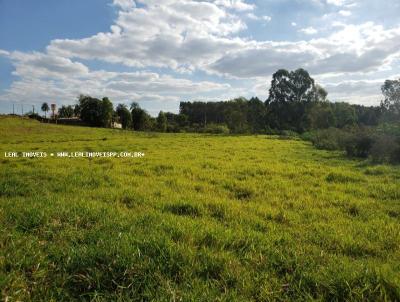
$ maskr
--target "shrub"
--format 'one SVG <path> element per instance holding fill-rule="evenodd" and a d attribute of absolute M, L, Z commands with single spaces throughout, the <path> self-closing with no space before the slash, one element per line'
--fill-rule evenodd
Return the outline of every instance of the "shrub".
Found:
<path fill-rule="evenodd" d="M 279 138 L 282 139 L 294 139 L 299 137 L 297 136 L 299 136 L 297 132 L 290 130 L 283 130 L 279 131 Z"/>
<path fill-rule="evenodd" d="M 353 157 L 367 158 L 369 157 L 375 162 L 381 162 L 400 163 L 400 138 L 394 135 L 390 132 L 385 132 L 378 128 L 368 128 L 350 127 L 343 129 L 331 128 L 327 129 L 310 131 L 302 134 L 301 138 L 311 142 L 317 149 L 334 150 L 344 150 L 348 156 Z"/>
<path fill-rule="evenodd" d="M 396 162 L 396 156 L 399 152 L 399 145 L 398 141 L 394 136 L 386 135 L 382 135 L 376 137 L 370 152 L 371 157 L 374 162 Z M 399 158 L 397 155 L 397 159 Z"/>
<path fill-rule="evenodd" d="M 209 124 L 203 129 L 204 133 L 221 134 L 227 134 L 230 132 L 228 127 L 224 124 L 216 124 L 213 123 Z"/>
<path fill-rule="evenodd" d="M 400 163 L 400 146 L 398 146 L 398 147 L 392 154 L 390 158 L 390 162 L 396 164 Z"/>
<path fill-rule="evenodd" d="M 306 140 L 311 142 L 315 147 L 319 149 L 332 150 L 343 150 L 344 148 L 346 137 L 348 137 L 349 133 L 343 130 L 335 128 L 327 128 L 329 129 L 317 130 L 313 131 L 302 134 L 302 138 Z"/>
<path fill-rule="evenodd" d="M 367 158 L 369 155 L 372 148 L 374 144 L 375 140 L 374 136 L 369 133 L 361 131 L 355 133 L 349 137 L 347 139 L 345 145 L 345 149 L 348 156 L 355 157 Z"/>

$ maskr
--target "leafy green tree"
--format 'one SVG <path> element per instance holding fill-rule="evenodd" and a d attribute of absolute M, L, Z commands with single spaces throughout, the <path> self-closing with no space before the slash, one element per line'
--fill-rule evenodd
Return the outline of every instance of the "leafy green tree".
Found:
<path fill-rule="evenodd" d="M 47 114 L 47 113 L 50 109 L 48 103 L 44 102 L 41 107 L 41 109 L 44 113 L 45 111 L 45 119 Z"/>
<path fill-rule="evenodd" d="M 73 107 L 74 112 L 74 116 L 77 117 L 81 116 L 80 115 L 80 111 L 81 109 L 79 105 L 80 104 L 75 104 L 74 109 Z"/>
<path fill-rule="evenodd" d="M 112 119 L 113 111 L 113 106 L 110 100 L 106 97 L 101 100 L 87 96 L 81 95 L 79 98 L 80 116 L 83 121 L 89 125 L 93 126 L 102 127 L 110 127 Z"/>
<path fill-rule="evenodd" d="M 126 106 L 127 105 L 121 104 L 119 104 L 116 109 L 116 113 L 122 125 L 122 128 L 125 129 L 131 128 L 132 124 L 132 117 L 131 113 Z"/>
<path fill-rule="evenodd" d="M 266 125 L 266 116 L 267 112 L 266 107 L 263 102 L 256 97 L 255 98 L 251 98 L 248 102 L 247 123 L 249 124 L 250 130 L 253 133 L 260 133 L 264 131 L 265 131 Z"/>
<path fill-rule="evenodd" d="M 151 130 L 153 122 L 150 116 L 144 109 L 140 108 L 139 104 L 135 102 L 132 102 L 130 109 L 131 109 L 132 121 L 133 129 L 137 131 Z"/>
<path fill-rule="evenodd" d="M 224 112 L 224 119 L 228 127 L 232 133 L 243 133 L 248 132 L 248 128 L 247 117 L 248 107 L 247 105 L 248 101 L 244 98 L 238 98 L 229 102 Z"/>
<path fill-rule="evenodd" d="M 307 113 L 309 124 L 309 128 L 312 129 L 323 129 L 331 127 L 335 127 L 336 123 L 336 121 L 335 116 L 330 103 L 326 102 L 315 102 L 310 106 L 308 111 Z"/>
<path fill-rule="evenodd" d="M 328 92 L 321 86 L 317 84 L 315 86 L 316 93 L 316 97 L 315 101 L 324 102 L 328 101 L 327 100 Z"/>
<path fill-rule="evenodd" d="M 70 105 L 67 106 L 63 105 L 58 111 L 58 116 L 61 118 L 69 118 L 73 117 L 74 113 L 74 110 L 72 106 Z"/>
<path fill-rule="evenodd" d="M 158 116 L 157 119 L 157 130 L 161 132 L 166 132 L 167 128 L 167 118 L 165 113 L 161 111 L 160 111 Z"/>
<path fill-rule="evenodd" d="M 113 115 L 113 111 L 114 111 L 112 102 L 106 97 L 104 97 L 101 101 L 101 115 L 100 113 L 101 121 L 101 125 L 104 127 L 111 127 L 112 119 Z"/>
<path fill-rule="evenodd" d="M 91 126 L 100 126 L 100 110 L 101 112 L 100 106 L 100 100 L 93 98 L 89 96 L 81 95 L 79 98 L 80 116 L 82 120 L 86 123 Z"/>
<path fill-rule="evenodd" d="M 391 120 L 400 121 L 400 79 L 398 80 L 386 80 L 384 84 L 382 85 L 381 90 L 385 98 L 381 103 L 381 107 L 382 107 L 385 113 L 386 118 Z"/>
<path fill-rule="evenodd" d="M 355 109 L 353 106 L 347 103 L 341 102 L 337 102 L 339 103 L 334 103 L 332 104 L 336 122 L 336 127 L 341 128 L 345 127 L 346 126 L 352 126 L 356 124 L 357 119 Z"/>
<path fill-rule="evenodd" d="M 312 79 L 307 71 L 303 69 L 299 69 L 290 72 L 284 69 L 281 69 L 274 73 L 272 79 L 269 91 L 269 97 L 266 102 L 268 109 L 268 123 L 271 128 L 295 130 L 301 132 L 307 128 L 307 121 L 306 110 L 308 103 L 318 101 L 320 97 L 326 98 L 326 91 L 321 88 L 316 87 L 314 79 Z"/>
<path fill-rule="evenodd" d="M 357 119 L 357 123 L 358 125 L 371 126 L 376 126 L 378 125 L 382 115 L 382 109 L 381 107 L 373 106 L 365 107 L 367 106 L 357 105 L 352 105 L 355 110 Z"/>

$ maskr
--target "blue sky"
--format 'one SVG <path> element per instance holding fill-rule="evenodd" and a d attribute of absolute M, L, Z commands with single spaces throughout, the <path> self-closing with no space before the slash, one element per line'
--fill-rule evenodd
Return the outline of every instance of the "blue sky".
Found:
<path fill-rule="evenodd" d="M 160 110 L 177 111 L 179 102 L 190 100 L 220 100 L 242 96 L 249 97 L 257 95 L 264 100 L 267 96 L 271 74 L 279 68 L 295 69 L 301 67 L 307 69 L 320 85 L 328 90 L 330 100 L 373 105 L 380 104 L 380 86 L 385 79 L 400 78 L 400 2 L 396 0 L 376 1 L 364 0 L 151 0 L 0 0 L 0 112 L 9 113 L 14 103 L 19 111 L 23 103 L 26 109 L 35 105 L 37 109 L 43 101 L 59 104 L 74 104 L 79 94 L 88 94 L 98 97 L 109 96 L 115 104 L 136 101 L 154 116 Z"/>

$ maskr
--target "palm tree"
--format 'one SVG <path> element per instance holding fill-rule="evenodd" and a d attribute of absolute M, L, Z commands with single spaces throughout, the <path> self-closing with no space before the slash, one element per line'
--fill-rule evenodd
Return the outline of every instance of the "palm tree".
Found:
<path fill-rule="evenodd" d="M 140 107 L 138 103 L 136 102 L 132 102 L 130 106 L 130 110 L 139 109 Z"/>
<path fill-rule="evenodd" d="M 45 102 L 44 102 L 41 107 L 41 109 L 44 113 L 45 111 L 45 119 L 46 117 L 46 113 L 50 110 L 49 105 Z"/>

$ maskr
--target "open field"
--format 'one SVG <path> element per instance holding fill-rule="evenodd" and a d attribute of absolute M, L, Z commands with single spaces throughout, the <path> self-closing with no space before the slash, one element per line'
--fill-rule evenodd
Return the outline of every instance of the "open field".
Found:
<path fill-rule="evenodd" d="M 345 300 L 400 301 L 400 168 L 395 166 L 372 166 L 363 161 L 347 160 L 341 153 L 316 150 L 309 143 L 263 136 L 217 136 L 194 134 L 150 134 L 125 131 L 50 125 L 28 120 L 1 117 L 0 124 L 0 284 L 3 299 L 10 301 L 132 300 L 142 301 L 194 301 Z M 5 151 L 140 151 L 145 153 L 145 158 L 33 158 L 4 158 Z"/>

